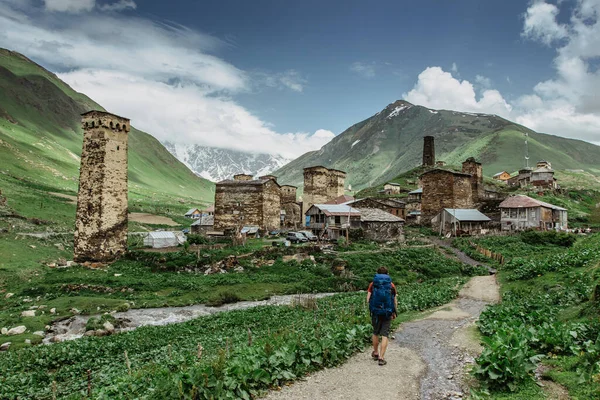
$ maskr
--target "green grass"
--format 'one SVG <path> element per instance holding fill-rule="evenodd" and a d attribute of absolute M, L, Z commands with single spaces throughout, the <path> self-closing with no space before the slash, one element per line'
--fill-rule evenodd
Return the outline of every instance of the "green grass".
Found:
<path fill-rule="evenodd" d="M 79 114 L 85 111 L 102 108 L 84 95 L 77 93 L 52 74 L 18 54 L 0 50 L 0 160 L 0 189 L 14 212 L 28 218 L 41 218 L 63 226 L 73 225 L 74 206 L 50 196 L 49 191 L 73 195 L 77 194 L 79 174 L 79 157 L 82 146 L 82 132 Z M 214 196 L 214 184 L 198 177 L 174 157 L 153 137 L 132 127 L 129 133 L 129 201 L 131 209 L 163 209 L 182 213 L 193 206 L 201 206 L 213 201 Z"/>

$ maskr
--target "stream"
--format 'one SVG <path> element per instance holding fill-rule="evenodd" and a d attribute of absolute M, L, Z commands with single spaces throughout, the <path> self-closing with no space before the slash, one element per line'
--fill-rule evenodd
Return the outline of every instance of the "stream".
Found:
<path fill-rule="evenodd" d="M 130 331 L 142 326 L 159 326 L 188 321 L 200 317 L 222 312 L 245 309 L 261 306 L 270 306 L 289 305 L 295 302 L 300 302 L 306 299 L 317 299 L 333 295 L 337 293 L 318 293 L 311 294 L 277 295 L 261 301 L 245 301 L 213 307 L 200 304 L 191 306 L 133 309 L 127 311 L 111 313 L 114 318 L 121 321 L 122 327 L 115 329 L 114 333 Z M 53 323 L 42 342 L 46 344 L 78 339 L 84 336 L 86 324 L 90 318 L 102 315 L 78 315 Z"/>

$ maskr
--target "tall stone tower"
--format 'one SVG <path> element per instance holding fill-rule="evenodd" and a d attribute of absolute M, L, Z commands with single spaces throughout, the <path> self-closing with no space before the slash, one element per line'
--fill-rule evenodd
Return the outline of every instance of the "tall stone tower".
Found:
<path fill-rule="evenodd" d="M 79 262 L 90 261 L 104 262 L 113 260 L 126 251 L 127 240 L 128 208 L 128 133 L 130 129 L 130 120 L 103 111 L 91 111 L 81 115 L 84 134 L 81 161 L 75 232 L 74 259 Z"/>
<path fill-rule="evenodd" d="M 470 157 L 462 163 L 462 172 L 471 175 L 472 198 L 475 203 L 479 201 L 479 199 L 483 197 L 484 191 L 483 177 L 482 168 L 482 164 L 476 161 L 474 157 Z"/>
<path fill-rule="evenodd" d="M 304 167 L 304 183 L 303 206 L 302 212 L 303 214 L 314 204 L 321 204 L 340 196 L 344 194 L 346 173 L 343 171 L 331 169 L 322 166 Z"/>
<path fill-rule="evenodd" d="M 434 136 L 425 136 L 424 139 L 423 155 L 423 159 L 422 166 L 435 166 L 435 153 Z"/>

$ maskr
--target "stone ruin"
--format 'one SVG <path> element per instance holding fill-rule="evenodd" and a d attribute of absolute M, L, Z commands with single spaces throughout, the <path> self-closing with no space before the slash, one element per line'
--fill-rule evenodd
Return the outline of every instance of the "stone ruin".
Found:
<path fill-rule="evenodd" d="M 81 115 L 84 134 L 81 160 L 74 243 L 74 259 L 78 262 L 94 261 L 99 262 L 107 262 L 115 259 L 126 251 L 127 243 L 128 203 L 128 133 L 130 129 L 130 120 L 102 111 L 91 111 Z"/>

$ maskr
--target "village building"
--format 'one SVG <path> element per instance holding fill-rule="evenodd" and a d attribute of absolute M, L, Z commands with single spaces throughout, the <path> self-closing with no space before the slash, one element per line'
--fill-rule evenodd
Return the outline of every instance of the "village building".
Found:
<path fill-rule="evenodd" d="M 525 187 L 529 185 L 531 181 L 531 177 L 533 169 L 531 168 L 524 168 L 520 170 L 519 169 L 518 173 L 511 177 L 507 182 L 508 185 L 511 186 Z"/>
<path fill-rule="evenodd" d="M 314 204 L 306 211 L 307 223 L 307 227 L 320 237 L 330 239 L 337 239 L 345 235 L 346 229 L 359 229 L 361 224 L 360 212 L 356 209 L 347 205 L 321 204 Z"/>
<path fill-rule="evenodd" d="M 221 181 L 216 184 L 215 200 L 214 229 L 228 233 L 239 232 L 243 226 L 255 225 L 266 231 L 280 228 L 281 201 L 281 191 L 280 186 L 275 179 L 270 178 L 264 179 L 253 179 L 252 175 L 239 174 L 234 176 L 234 179 Z"/>
<path fill-rule="evenodd" d="M 328 201 L 324 204 L 345 204 L 351 202 L 355 200 L 355 198 L 349 195 L 341 195 L 334 199 Z"/>
<path fill-rule="evenodd" d="M 446 166 L 446 163 L 447 162 L 439 160 L 441 161 L 436 161 L 435 164 L 436 167 L 442 167 Z"/>
<path fill-rule="evenodd" d="M 389 182 L 384 185 L 383 189 L 386 193 L 387 194 L 391 195 L 396 194 L 400 194 L 401 190 L 401 185 L 397 183 Z"/>
<path fill-rule="evenodd" d="M 406 204 L 402 201 L 394 199 L 376 198 L 364 198 L 345 203 L 349 205 L 354 208 L 367 209 L 379 209 L 391 214 L 404 220 L 406 211 Z"/>
<path fill-rule="evenodd" d="M 404 220 L 381 209 L 377 208 L 356 208 L 360 213 L 360 228 L 363 230 L 365 239 L 376 241 L 400 241 L 404 240 L 403 231 Z"/>
<path fill-rule="evenodd" d="M 342 171 L 328 168 L 322 166 L 304 167 L 304 177 L 303 212 L 304 215 L 313 204 L 324 204 L 329 201 L 345 194 L 345 184 L 346 173 Z"/>
<path fill-rule="evenodd" d="M 407 224 L 420 224 L 421 220 L 421 204 L 423 191 L 422 187 L 417 189 L 409 192 L 406 200 L 405 207 L 404 217 Z"/>
<path fill-rule="evenodd" d="M 209 232 L 214 230 L 214 215 L 202 214 L 200 218 L 199 218 L 191 225 L 190 230 L 191 228 L 191 233 L 205 235 Z"/>
<path fill-rule="evenodd" d="M 83 137 L 74 239 L 74 260 L 78 262 L 93 261 L 104 262 L 113 260 L 124 253 L 127 248 L 128 208 L 128 133 L 130 129 L 129 119 L 101 111 L 90 111 L 82 115 Z"/>
<path fill-rule="evenodd" d="M 297 200 L 297 187 L 290 185 L 281 185 L 281 226 L 287 228 L 292 228 L 296 229 L 302 225 L 302 221 L 303 219 L 301 205 Z"/>
<path fill-rule="evenodd" d="M 452 208 L 469 209 L 473 208 L 472 175 L 465 173 L 435 168 L 426 172 L 421 175 L 422 188 L 421 215 L 425 221 L 429 221 L 442 210 L 445 208 Z"/>
<path fill-rule="evenodd" d="M 199 209 L 197 208 L 193 208 L 189 210 L 184 214 L 184 217 L 193 219 L 197 219 L 201 217 L 202 213 L 203 212 Z"/>
<path fill-rule="evenodd" d="M 516 195 L 508 198 L 498 205 L 501 211 L 501 230 L 510 231 L 532 229 L 549 230 L 553 229 L 560 230 L 564 230 L 568 228 L 568 220 L 567 209 L 560 207 L 523 195 Z"/>
<path fill-rule="evenodd" d="M 507 172 L 507 171 L 503 171 L 493 175 L 493 179 L 505 182 L 507 182 L 511 177 L 510 173 Z"/>
<path fill-rule="evenodd" d="M 428 166 L 433 167 L 435 164 L 435 145 L 433 136 L 424 136 L 424 144 L 423 151 L 422 166 Z"/>
<path fill-rule="evenodd" d="M 462 163 L 462 172 L 471 175 L 471 181 L 472 199 L 473 203 L 477 203 L 483 198 L 484 194 L 483 174 L 482 169 L 482 164 L 476 161 L 474 157 L 470 157 Z"/>
<path fill-rule="evenodd" d="M 444 208 L 439 214 L 432 218 L 431 223 L 433 229 L 438 231 L 443 235 L 450 233 L 454 235 L 464 234 L 473 235 L 487 233 L 489 224 L 491 219 L 476 209 L 456 209 Z"/>
<path fill-rule="evenodd" d="M 536 168 L 543 168 L 552 169 L 552 167 L 551 162 L 545 160 L 541 160 L 536 163 Z"/>
<path fill-rule="evenodd" d="M 214 209 L 215 211 L 214 204 L 212 204 L 210 205 L 204 209 L 201 210 L 202 215 L 214 215 Z"/>
<path fill-rule="evenodd" d="M 554 171 L 546 167 L 541 167 L 532 171 L 530 181 L 531 185 L 538 188 L 549 189 L 557 189 L 558 187 L 557 180 L 554 176 Z"/>

